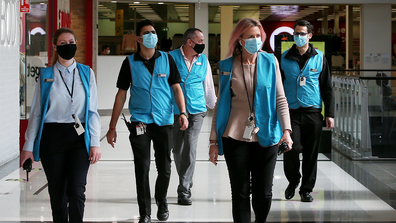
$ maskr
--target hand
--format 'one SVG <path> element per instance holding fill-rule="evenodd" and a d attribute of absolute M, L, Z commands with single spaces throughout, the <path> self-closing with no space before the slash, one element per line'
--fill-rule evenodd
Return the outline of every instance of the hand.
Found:
<path fill-rule="evenodd" d="M 91 164 L 95 164 L 101 157 L 101 148 L 99 147 L 90 147 L 90 150 L 89 159 L 91 162 Z"/>
<path fill-rule="evenodd" d="M 209 149 L 209 160 L 216 166 L 217 166 L 218 158 L 218 156 L 219 150 L 217 145 L 211 145 Z"/>
<path fill-rule="evenodd" d="M 327 129 L 330 129 L 334 127 L 334 118 L 330 117 L 326 117 L 325 120 Z"/>
<path fill-rule="evenodd" d="M 286 142 L 288 146 L 288 149 L 283 152 L 284 153 L 290 151 L 292 148 L 293 142 L 290 135 L 290 131 L 289 130 L 285 130 L 283 133 L 282 137 L 278 143 L 278 147 L 282 142 Z"/>
<path fill-rule="evenodd" d="M 184 115 L 180 115 L 179 118 L 179 125 L 181 126 L 180 130 L 184 131 L 185 130 L 188 128 L 188 124 L 189 124 L 187 117 Z"/>
<path fill-rule="evenodd" d="M 23 151 L 22 149 L 20 156 L 20 167 L 22 167 L 24 162 L 28 159 L 30 158 L 32 161 L 32 165 L 34 161 L 33 153 L 29 151 Z"/>
<path fill-rule="evenodd" d="M 113 130 L 109 129 L 106 135 L 107 138 L 107 142 L 114 148 L 114 144 L 116 143 L 117 135 L 116 131 L 114 128 Z"/>

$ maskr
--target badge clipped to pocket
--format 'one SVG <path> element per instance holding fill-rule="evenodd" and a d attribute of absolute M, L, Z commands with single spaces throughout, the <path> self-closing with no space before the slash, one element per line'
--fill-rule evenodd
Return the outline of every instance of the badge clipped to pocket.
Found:
<path fill-rule="evenodd" d="M 138 123 L 140 124 L 136 125 L 136 132 L 137 136 L 142 135 L 146 132 L 146 124 L 142 123 Z"/>

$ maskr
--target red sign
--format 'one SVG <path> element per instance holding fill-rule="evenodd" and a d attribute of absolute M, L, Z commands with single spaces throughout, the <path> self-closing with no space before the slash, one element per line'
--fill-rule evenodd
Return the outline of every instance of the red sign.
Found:
<path fill-rule="evenodd" d="M 29 13 L 30 11 L 30 0 L 20 0 L 20 12 L 23 13 Z"/>

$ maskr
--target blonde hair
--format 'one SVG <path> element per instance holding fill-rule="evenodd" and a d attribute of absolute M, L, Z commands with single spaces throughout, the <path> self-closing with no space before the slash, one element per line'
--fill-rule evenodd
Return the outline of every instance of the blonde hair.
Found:
<path fill-rule="evenodd" d="M 260 31 L 261 35 L 261 39 L 264 44 L 266 38 L 266 34 L 260 22 L 257 20 L 250 18 L 242 18 L 237 24 L 231 34 L 231 36 L 229 42 L 229 50 L 226 56 L 226 57 L 233 56 L 240 54 L 242 52 L 242 48 L 240 44 L 239 43 L 238 38 L 242 36 L 247 30 L 253 27 L 258 27 Z"/>
<path fill-rule="evenodd" d="M 53 44 L 56 45 L 57 45 L 57 42 L 60 35 L 64 33 L 69 33 L 73 35 L 76 40 L 76 38 L 74 32 L 69 28 L 68 28 L 62 27 L 64 28 L 59 28 L 59 29 L 55 31 L 53 38 Z M 52 54 L 51 65 L 52 66 L 56 63 L 58 59 L 58 55 L 57 51 L 54 51 L 53 56 Z"/>

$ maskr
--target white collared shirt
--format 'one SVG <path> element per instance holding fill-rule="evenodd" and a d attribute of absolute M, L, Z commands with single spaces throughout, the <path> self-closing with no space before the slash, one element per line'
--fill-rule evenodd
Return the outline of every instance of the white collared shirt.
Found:
<path fill-rule="evenodd" d="M 58 62 L 52 67 L 54 76 L 54 81 L 51 90 L 49 100 L 48 110 L 44 120 L 45 123 L 75 123 L 72 114 L 75 113 L 82 123 L 85 119 L 85 105 L 86 95 L 76 62 L 74 61 L 72 65 L 66 68 Z M 100 148 L 100 132 L 101 128 L 100 121 L 100 117 L 97 111 L 97 90 L 94 72 L 90 68 L 90 77 L 89 82 L 90 96 L 89 109 L 88 113 L 89 129 L 91 137 L 91 147 L 95 146 Z M 23 150 L 28 151 L 33 151 L 33 147 L 34 141 L 38 132 L 41 118 L 41 92 L 41 84 L 38 80 L 33 99 L 29 121 L 25 136 L 26 141 Z M 74 73 L 73 106 L 72 108 L 71 97 L 65 85 L 65 82 L 71 94 L 73 79 L 73 73 Z M 62 76 L 65 81 L 63 83 Z"/>

